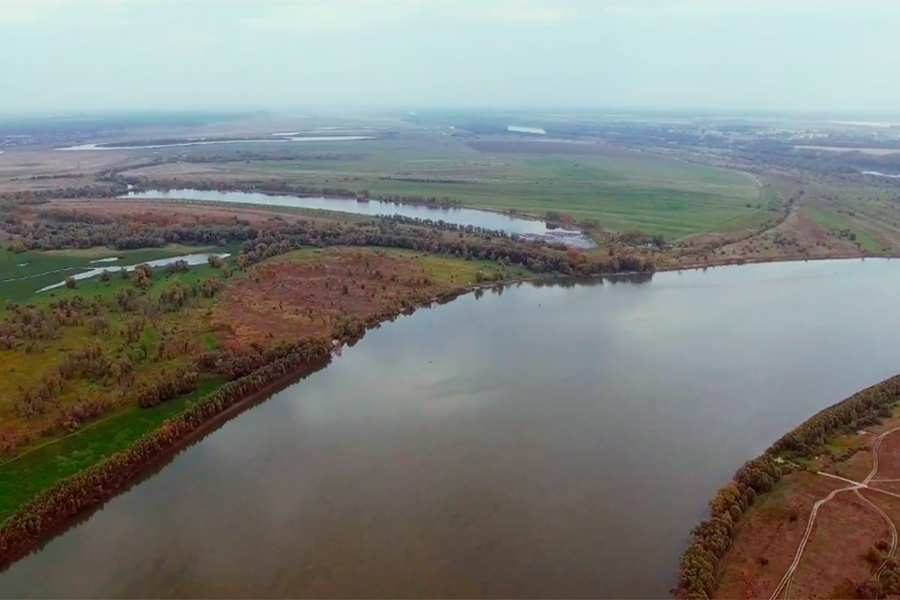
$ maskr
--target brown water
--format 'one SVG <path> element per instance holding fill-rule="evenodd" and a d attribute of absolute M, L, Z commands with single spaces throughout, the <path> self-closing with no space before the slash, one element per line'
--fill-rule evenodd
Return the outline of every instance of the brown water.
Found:
<path fill-rule="evenodd" d="M 703 516 L 707 500 L 740 464 L 815 411 L 900 370 L 899 262 L 868 261 L 758 265 L 656 275 L 648 282 L 565 287 L 524 285 L 418 312 L 372 332 L 329 366 L 231 421 L 179 455 L 168 465 L 0 576 L 1 596 L 194 596 L 370 596 L 661 597 L 670 589 L 688 531 Z"/>

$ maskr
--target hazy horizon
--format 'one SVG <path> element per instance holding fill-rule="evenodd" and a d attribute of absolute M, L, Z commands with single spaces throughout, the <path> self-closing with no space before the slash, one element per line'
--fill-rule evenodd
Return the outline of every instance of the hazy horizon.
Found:
<path fill-rule="evenodd" d="M 852 115 L 898 114 L 900 87 L 893 85 L 895 56 L 900 56 L 900 36 L 894 35 L 900 4 L 867 2 L 566 1 L 449 3 L 421 0 L 374 2 L 267 1 L 215 3 L 203 1 L 81 0 L 0 0 L 0 33 L 11 50 L 0 55 L 0 77 L 7 83 L 0 92 L 0 114 L 148 111 L 282 110 L 291 107 L 532 109 L 736 113 L 786 113 Z"/>

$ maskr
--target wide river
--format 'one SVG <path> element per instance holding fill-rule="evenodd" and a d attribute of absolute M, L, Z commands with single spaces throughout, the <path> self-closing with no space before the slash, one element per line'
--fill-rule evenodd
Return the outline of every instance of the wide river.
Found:
<path fill-rule="evenodd" d="M 0 595 L 7 597 L 225 597 L 229 596 L 386 597 L 664 597 L 671 587 L 688 532 L 705 513 L 707 501 L 739 465 L 818 410 L 900 370 L 899 261 L 871 260 L 752 265 L 656 275 L 641 283 L 626 280 L 569 286 L 524 284 L 422 310 L 372 331 L 326 368 L 277 393 L 178 455 L 167 465 L 0 575 Z"/>
<path fill-rule="evenodd" d="M 446 222 L 462 226 L 471 226 L 514 234 L 529 238 L 561 243 L 578 248 L 594 248 L 596 243 L 582 232 L 553 228 L 543 221 L 523 218 L 484 210 L 454 207 L 437 207 L 424 205 L 371 200 L 366 202 L 359 202 L 353 199 L 318 197 L 305 197 L 247 192 L 225 192 L 190 189 L 154 190 L 139 192 L 130 192 L 120 198 L 145 199 L 186 200 L 294 207 L 376 216 L 400 215 L 406 217 Z"/>

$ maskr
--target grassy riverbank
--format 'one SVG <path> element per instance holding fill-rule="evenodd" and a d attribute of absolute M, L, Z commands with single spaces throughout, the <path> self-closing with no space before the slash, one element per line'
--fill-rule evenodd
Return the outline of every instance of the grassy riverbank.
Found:
<path fill-rule="evenodd" d="M 131 406 L 61 438 L 44 443 L 29 451 L 0 464 L 0 522 L 6 519 L 33 497 L 65 478 L 97 464 L 109 456 L 126 448 L 141 437 L 157 428 L 166 420 L 180 413 L 194 401 L 216 390 L 224 381 L 220 378 L 213 378 L 200 383 L 195 391 L 148 409 Z"/>
<path fill-rule="evenodd" d="M 202 372 L 194 390 L 150 407 L 139 407 L 133 398 L 143 385 L 130 380 L 87 377 L 73 380 L 47 409 L 33 417 L 17 414 L 20 392 L 10 386 L 31 389 L 56 370 L 69 353 L 93 346 L 112 356 L 131 346 L 149 349 L 148 357 L 168 339 L 183 339 L 173 356 L 140 359 L 133 363 L 133 374 L 141 382 L 190 364 L 197 354 L 207 350 L 229 359 L 230 372 L 242 373 L 243 352 L 250 351 L 250 364 L 267 365 L 270 359 L 254 358 L 255 348 L 279 348 L 304 343 L 330 348 L 332 339 L 359 336 L 365 328 L 432 300 L 452 295 L 483 281 L 508 281 L 531 276 L 527 269 L 504 266 L 488 260 L 449 257 L 401 249 L 343 248 L 307 248 L 269 258 L 234 274 L 214 295 L 146 320 L 140 338 L 128 343 L 123 332 L 134 317 L 113 307 L 124 292 L 135 290 L 135 278 L 84 281 L 75 289 L 62 289 L 52 298 L 32 297 L 34 310 L 50 311 L 59 302 L 83 301 L 101 307 L 112 333 L 96 333 L 80 320 L 61 326 L 58 338 L 40 342 L 40 352 L 28 352 L 22 347 L 1 351 L 11 369 L 4 381 L 10 393 L 1 405 L 8 438 L 18 426 L 41 432 L 81 398 L 100 396 L 111 398 L 112 406 L 95 417 L 82 418 L 73 433 L 65 429 L 28 437 L 0 463 L 0 521 L 8 519 L 44 493 L 132 448 L 138 442 L 212 396 L 225 384 L 227 377 L 214 371 Z M 174 288 L 190 289 L 222 276 L 222 270 L 203 264 L 177 274 L 158 268 L 139 294 L 146 312 Z M 20 318 L 22 308 L 10 309 L 8 316 Z M 229 403 L 238 402 L 232 391 Z"/>

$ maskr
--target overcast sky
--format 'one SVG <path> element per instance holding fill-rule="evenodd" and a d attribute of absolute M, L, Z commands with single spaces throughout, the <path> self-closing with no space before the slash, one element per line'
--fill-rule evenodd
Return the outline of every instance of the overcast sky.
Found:
<path fill-rule="evenodd" d="M 125 109 L 271 108 L 320 105 L 389 106 L 412 109 L 430 106 L 556 106 L 651 109 L 779 110 L 835 112 L 900 112 L 900 2 L 750 1 L 593 1 L 576 2 L 398 1 L 284 1 L 0 0 L 0 112 Z"/>

